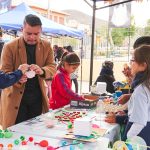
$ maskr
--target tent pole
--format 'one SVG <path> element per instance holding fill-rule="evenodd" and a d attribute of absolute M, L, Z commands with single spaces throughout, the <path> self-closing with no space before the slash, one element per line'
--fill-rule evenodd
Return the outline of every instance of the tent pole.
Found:
<path fill-rule="evenodd" d="M 93 69 L 93 58 L 94 44 L 95 30 L 95 18 L 96 4 L 96 0 L 93 0 L 93 10 L 92 23 L 92 34 L 91 47 L 91 51 L 90 64 L 90 75 L 89 86 L 89 90 L 90 92 L 90 87 L 92 84 Z"/>
<path fill-rule="evenodd" d="M 129 34 L 129 38 L 128 51 L 128 63 L 130 59 L 130 47 L 131 41 L 130 37 L 131 33 L 130 27 L 128 28 Z"/>
<path fill-rule="evenodd" d="M 80 54 L 81 60 L 81 73 L 80 86 L 80 95 L 82 92 L 82 74 L 83 76 L 82 71 L 82 66 L 83 60 L 82 62 L 83 54 L 83 37 L 81 40 L 81 50 Z"/>

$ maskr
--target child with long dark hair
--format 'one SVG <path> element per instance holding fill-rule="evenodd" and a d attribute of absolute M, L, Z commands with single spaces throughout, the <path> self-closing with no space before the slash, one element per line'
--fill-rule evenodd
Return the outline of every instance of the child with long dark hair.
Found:
<path fill-rule="evenodd" d="M 71 53 L 65 52 L 62 56 L 60 64 L 59 64 L 57 72 L 54 77 L 52 81 L 51 87 L 52 93 L 49 103 L 50 103 L 50 108 L 55 109 L 60 108 L 64 106 L 69 104 L 72 98 L 73 99 L 80 100 L 84 100 L 84 97 L 74 92 L 71 88 L 72 85 L 71 84 L 70 74 L 74 72 L 79 66 L 80 64 L 80 60 L 76 53 Z"/>
<path fill-rule="evenodd" d="M 150 138 L 149 134 L 150 128 L 150 46 L 146 45 L 144 45 L 134 50 L 133 59 L 131 59 L 131 72 L 133 76 L 140 75 L 140 78 L 137 80 L 136 87 L 134 87 L 134 91 L 132 94 L 130 99 L 128 103 L 128 122 L 126 127 L 124 140 L 127 138 L 132 138 L 133 136 L 137 136 L 137 135 L 141 137 L 145 140 L 147 145 L 150 146 Z"/>

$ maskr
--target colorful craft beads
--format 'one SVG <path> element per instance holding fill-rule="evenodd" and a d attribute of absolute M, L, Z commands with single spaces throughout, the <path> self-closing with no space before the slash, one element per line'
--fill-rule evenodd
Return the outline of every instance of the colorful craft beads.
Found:
<path fill-rule="evenodd" d="M 20 142 L 17 138 L 14 142 L 15 145 L 19 145 Z"/>
<path fill-rule="evenodd" d="M 25 137 L 24 136 L 20 136 L 21 141 L 24 141 L 25 139 Z"/>
<path fill-rule="evenodd" d="M 12 150 L 13 146 L 12 144 L 8 144 L 8 146 L 7 144 L 8 150 Z"/>
<path fill-rule="evenodd" d="M 68 129 L 71 129 L 72 127 L 72 123 L 70 122 L 68 122 Z"/>
<path fill-rule="evenodd" d="M 11 138 L 13 135 L 13 133 L 7 129 L 5 130 L 0 130 L 0 138 Z"/>

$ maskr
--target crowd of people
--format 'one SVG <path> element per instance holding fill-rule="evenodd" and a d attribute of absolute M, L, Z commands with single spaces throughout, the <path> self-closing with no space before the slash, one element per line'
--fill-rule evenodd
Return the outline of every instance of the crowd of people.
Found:
<path fill-rule="evenodd" d="M 43 40 L 40 36 L 42 32 L 42 23 L 39 17 L 30 14 L 26 16 L 25 15 L 22 32 L 22 36 L 16 38 L 10 42 L 3 45 L 1 56 L 0 88 L 2 89 L 0 103 L 0 124 L 4 129 L 8 127 L 47 112 L 50 109 L 57 109 L 69 104 L 72 99 L 85 100 L 84 95 L 78 94 L 78 84 L 77 77 L 78 79 L 77 71 L 80 64 L 80 59 L 73 49 L 70 45 L 61 47 L 54 45 L 52 50 L 50 42 Z M 141 137 L 145 140 L 147 145 L 150 145 L 150 137 L 148 133 L 150 130 L 150 36 L 144 36 L 137 39 L 133 45 L 134 51 L 129 68 L 124 68 L 123 72 L 130 82 L 133 92 L 128 94 L 125 94 L 118 98 L 118 103 L 127 105 L 127 113 L 121 116 L 114 114 L 113 119 L 106 118 L 106 121 L 110 123 L 114 122 L 126 124 L 125 130 L 122 139 L 125 140 L 137 135 Z M 113 72 L 114 63 L 110 61 L 106 61 L 102 64 L 102 68 L 98 77 L 95 83 L 100 82 L 106 82 L 107 86 L 107 90 L 110 94 L 115 92 L 113 85 L 115 78 Z M 51 93 L 48 98 L 45 79 L 51 79 Z M 72 80 L 75 85 L 75 91 L 72 90 Z"/>

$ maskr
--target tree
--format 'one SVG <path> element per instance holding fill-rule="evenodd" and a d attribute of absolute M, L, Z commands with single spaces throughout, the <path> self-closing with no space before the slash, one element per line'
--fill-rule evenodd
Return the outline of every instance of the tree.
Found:
<path fill-rule="evenodd" d="M 150 33 L 150 18 L 147 22 L 147 25 L 144 30 L 145 35 L 148 35 L 149 37 Z"/>
<path fill-rule="evenodd" d="M 130 36 L 131 37 L 135 35 L 135 30 L 136 30 L 134 21 L 134 17 L 131 17 L 131 26 L 128 28 L 113 28 L 111 33 L 113 42 L 115 46 L 121 46 L 126 38 Z"/>

